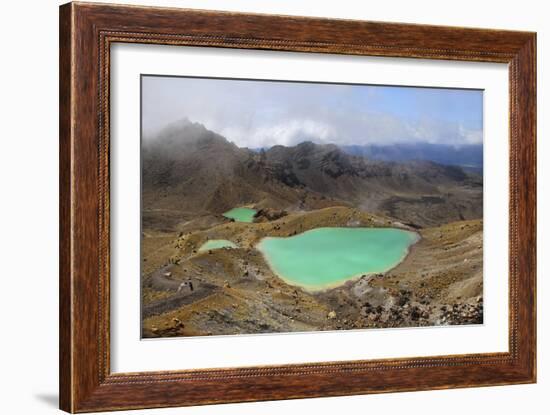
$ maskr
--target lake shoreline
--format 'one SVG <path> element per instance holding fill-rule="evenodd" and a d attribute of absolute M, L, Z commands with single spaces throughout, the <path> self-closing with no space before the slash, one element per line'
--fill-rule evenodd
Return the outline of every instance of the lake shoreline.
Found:
<path fill-rule="evenodd" d="M 382 271 L 362 272 L 355 274 L 333 283 L 315 285 L 307 284 L 300 284 L 287 278 L 277 270 L 269 256 L 262 246 L 262 242 L 271 239 L 284 239 L 281 237 L 272 237 L 268 236 L 263 238 L 256 244 L 255 248 L 259 251 L 273 273 L 275 275 L 287 284 L 301 289 L 311 294 L 317 294 L 339 288 L 357 281 L 358 280 L 366 277 L 370 278 L 375 275 L 386 274 L 401 264 L 408 256 L 413 248 L 422 238 L 419 233 L 411 230 L 406 230 L 401 228 L 385 227 L 321 227 L 308 230 L 299 234 L 284 238 L 285 239 L 293 238 L 304 234 L 313 231 L 329 229 L 359 229 L 372 230 L 393 229 L 412 234 L 416 237 L 405 249 L 405 251 L 401 258 L 390 267 Z"/>

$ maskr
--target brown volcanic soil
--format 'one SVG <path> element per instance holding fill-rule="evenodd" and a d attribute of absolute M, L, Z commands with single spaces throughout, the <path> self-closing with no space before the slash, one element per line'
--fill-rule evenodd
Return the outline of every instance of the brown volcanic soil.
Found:
<path fill-rule="evenodd" d="M 293 147 L 276 146 L 257 152 L 237 146 L 199 124 L 184 120 L 164 130 L 157 138 L 144 141 L 142 155 L 142 333 L 144 337 L 181 336 L 257 333 L 481 323 L 483 318 L 482 285 L 482 178 L 456 167 L 422 161 L 401 163 L 375 161 L 345 153 L 335 145 L 321 145 L 305 142 Z M 363 227 L 395 227 L 417 231 L 421 238 L 402 263 L 384 275 L 367 275 L 330 290 L 312 293 L 286 283 L 274 275 L 255 245 L 265 236 L 291 236 L 319 226 Z M 223 217 L 222 213 L 240 205 L 264 210 L 255 223 L 233 222 Z M 197 252 L 208 239 L 228 239 L 240 248 Z"/>
<path fill-rule="evenodd" d="M 480 220 L 459 222 L 420 230 L 421 239 L 402 263 L 385 275 L 366 276 L 339 287 L 322 292 L 311 293 L 286 283 L 272 273 L 261 254 L 253 247 L 263 236 L 288 236 L 321 226 L 407 227 L 399 222 L 346 207 L 333 207 L 310 212 L 294 213 L 272 222 L 254 223 L 224 222 L 209 229 L 175 235 L 169 244 L 163 244 L 167 236 L 151 236 L 161 248 L 153 243 L 143 246 L 155 246 L 155 250 L 145 251 L 142 303 L 143 337 L 282 332 L 379 327 L 421 326 L 425 325 L 478 323 L 482 321 L 482 224 Z M 228 239 L 238 244 L 240 249 L 221 249 L 198 253 L 198 248 L 209 239 Z M 192 281 L 193 291 L 186 287 L 177 292 L 177 288 L 182 281 Z M 169 264 L 160 267 L 168 252 Z"/>

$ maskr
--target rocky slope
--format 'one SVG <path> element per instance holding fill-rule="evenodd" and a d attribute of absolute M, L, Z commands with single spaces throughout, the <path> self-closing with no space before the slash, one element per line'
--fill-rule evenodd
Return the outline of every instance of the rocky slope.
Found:
<path fill-rule="evenodd" d="M 293 147 L 276 146 L 258 151 L 241 148 L 199 124 L 184 120 L 162 131 L 157 137 L 144 140 L 142 156 L 142 333 L 144 337 L 184 336 L 439 325 L 480 323 L 483 319 L 482 282 L 482 178 L 457 167 L 422 161 L 397 162 L 377 161 L 346 153 L 336 146 L 305 142 Z M 286 283 L 273 274 L 256 245 L 264 236 L 289 236 L 322 226 L 355 227 L 394 227 L 417 231 L 421 237 L 404 261 L 384 275 L 366 275 L 341 286 L 321 292 L 310 292 Z M 254 223 L 234 222 L 222 216 L 223 212 L 238 206 L 249 206 L 259 211 Z M 238 245 L 239 249 L 198 250 L 202 244 L 211 239 L 226 239 Z"/>
<path fill-rule="evenodd" d="M 228 221 L 209 229 L 181 235 L 172 240 L 168 249 L 170 256 L 168 265 L 158 266 L 166 257 L 166 251 L 160 255 L 153 251 L 146 259 L 152 270 L 143 280 L 143 333 L 145 337 L 193 335 L 253 333 L 463 324 L 481 323 L 483 318 L 482 297 L 482 224 L 480 220 L 454 223 L 420 230 L 421 240 L 414 247 L 412 253 L 400 264 L 385 275 L 367 275 L 338 287 L 320 292 L 309 292 L 288 284 L 274 275 L 255 245 L 263 236 L 285 236 L 321 226 L 406 227 L 387 218 L 368 214 L 352 208 L 336 207 L 311 212 L 295 213 L 271 222 L 248 224 Z M 240 249 L 223 249 L 201 252 L 196 249 L 209 239 L 228 239 L 239 243 Z M 193 287 L 192 292 L 188 286 L 190 281 Z"/>
<path fill-rule="evenodd" d="M 464 172 L 461 168 L 422 161 L 401 163 L 373 161 L 363 157 L 350 155 L 333 145 L 321 145 L 305 142 L 293 147 L 276 146 L 256 152 L 238 147 L 198 123 L 183 120 L 161 132 L 158 137 L 143 142 L 142 188 L 144 227 L 162 228 L 174 230 L 189 220 L 201 215 L 218 214 L 236 206 L 254 204 L 258 207 L 298 210 L 314 209 L 340 205 L 357 206 L 374 213 L 387 214 L 419 227 L 438 225 L 451 221 L 478 218 L 482 216 L 482 184 L 480 176 Z"/>

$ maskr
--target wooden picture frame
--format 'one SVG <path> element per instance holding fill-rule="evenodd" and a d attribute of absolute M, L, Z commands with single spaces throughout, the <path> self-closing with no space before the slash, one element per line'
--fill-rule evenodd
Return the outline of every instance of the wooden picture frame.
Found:
<path fill-rule="evenodd" d="M 69 412 L 83 412 L 328 396 L 527 383 L 536 381 L 536 33 L 343 20 L 98 4 L 70 3 L 60 7 L 60 408 Z M 257 367 L 136 373 L 110 373 L 109 299 L 109 199 L 109 78 L 110 46 L 117 42 L 340 54 L 507 63 L 509 67 L 510 142 L 509 325 L 509 352 L 413 358 L 297 364 Z"/>

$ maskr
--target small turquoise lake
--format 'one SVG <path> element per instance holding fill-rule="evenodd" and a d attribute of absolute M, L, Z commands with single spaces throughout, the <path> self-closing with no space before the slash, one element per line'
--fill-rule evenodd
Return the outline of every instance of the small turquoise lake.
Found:
<path fill-rule="evenodd" d="M 238 246 L 234 243 L 228 240 L 220 239 L 216 239 L 218 240 L 209 240 L 202 245 L 199 249 L 198 251 L 201 252 L 209 250 L 212 250 L 224 248 L 238 248 Z"/>
<path fill-rule="evenodd" d="M 253 222 L 254 216 L 257 212 L 255 209 L 249 208 L 241 207 L 239 208 L 234 208 L 224 213 L 223 212 L 223 216 L 234 220 L 240 222 L 246 222 L 250 223 Z"/>
<path fill-rule="evenodd" d="M 336 286 L 364 274 L 381 273 L 389 270 L 401 262 L 408 254 L 410 246 L 419 239 L 418 233 L 392 228 L 318 228 L 290 237 L 264 237 L 257 246 L 264 256 L 272 270 L 281 278 L 290 284 L 300 286 L 308 290 L 313 291 Z"/>

